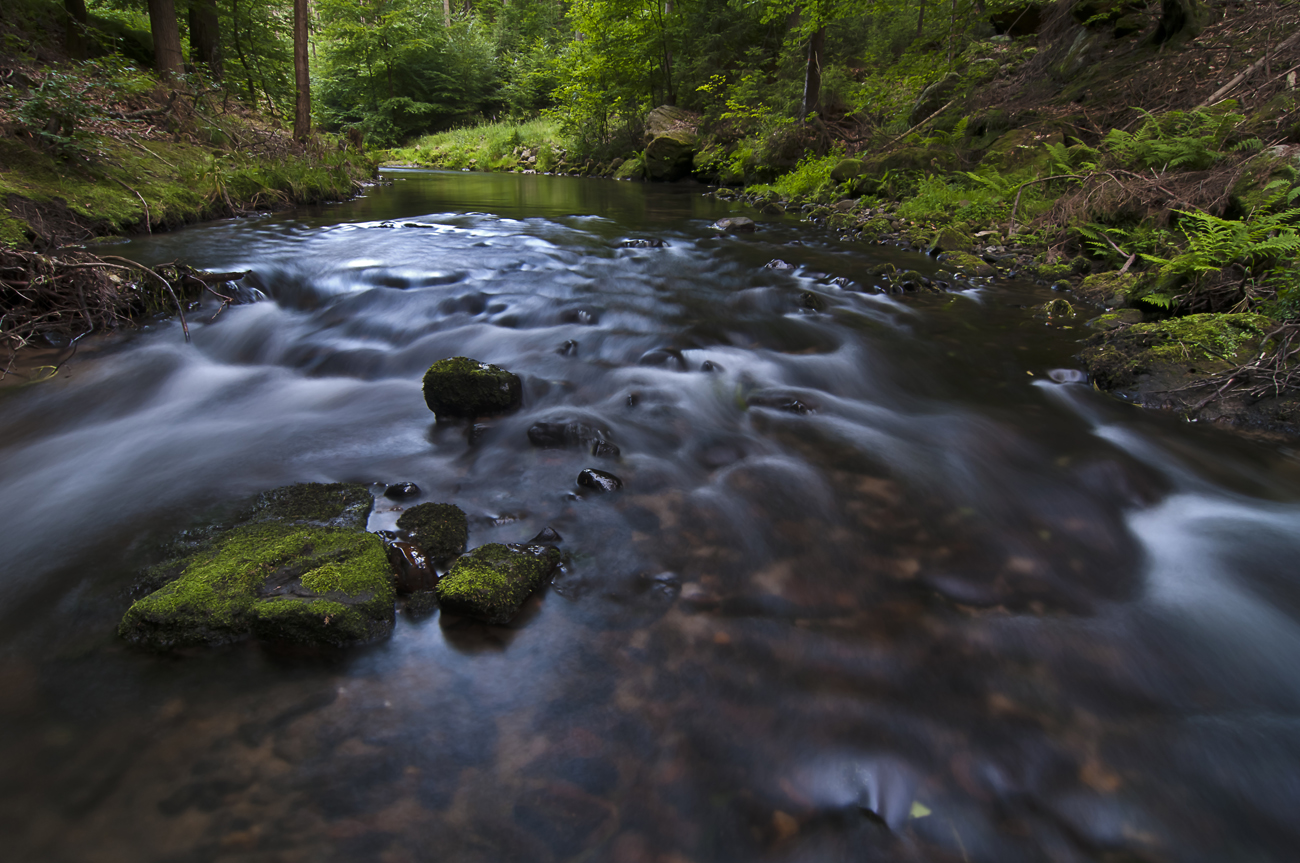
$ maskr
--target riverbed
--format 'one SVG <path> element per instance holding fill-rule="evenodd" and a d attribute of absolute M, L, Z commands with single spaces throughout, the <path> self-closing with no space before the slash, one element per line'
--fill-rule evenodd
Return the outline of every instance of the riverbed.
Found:
<path fill-rule="evenodd" d="M 1000 279 L 957 292 L 885 294 L 879 264 L 934 273 L 940 265 L 920 254 L 851 241 L 788 217 L 761 218 L 754 234 L 719 233 L 715 220 L 748 213 L 690 188 L 553 177 L 397 170 L 359 199 L 292 214 L 205 224 L 115 247 L 125 258 L 242 272 L 262 301 L 224 308 L 215 296 L 189 312 L 190 344 L 174 319 L 85 345 L 45 384 L 0 391 L 0 830 L 12 860 L 83 861 L 879 861 L 1290 860 L 1300 837 L 1300 464 L 1294 452 L 1134 408 L 1092 390 L 1074 360 L 1085 319 L 1048 320 L 1032 311 L 1055 295 L 1043 285 Z M 509 627 L 401 613 L 391 639 L 336 654 L 305 653 L 251 642 L 168 657 L 136 650 L 113 635 L 149 545 L 219 507 L 274 486 L 302 482 L 417 483 L 421 496 L 399 504 L 378 496 L 370 530 L 392 529 L 403 505 L 452 502 L 469 514 L 470 545 L 524 541 L 548 526 L 562 536 L 563 566 Z M 435 420 L 420 395 L 423 370 L 445 356 L 473 356 L 523 378 L 523 407 L 477 424 Z M 527 431 L 537 423 L 572 424 L 616 446 L 618 455 L 532 445 Z M 575 482 L 585 467 L 616 474 L 623 488 L 604 495 Z"/>

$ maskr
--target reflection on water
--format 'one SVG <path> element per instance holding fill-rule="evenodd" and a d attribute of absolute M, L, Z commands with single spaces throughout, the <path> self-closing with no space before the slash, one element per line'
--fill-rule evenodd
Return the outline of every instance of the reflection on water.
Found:
<path fill-rule="evenodd" d="M 269 302 L 195 312 L 191 347 L 171 322 L 72 360 L 54 382 L 0 395 L 0 521 L 5 527 L 0 685 L 0 823 L 17 860 L 735 861 L 770 860 L 1286 860 L 1297 845 L 1299 658 L 1300 475 L 1291 456 L 1110 403 L 1078 380 L 1070 338 L 1024 312 L 1047 292 L 1023 283 L 899 299 L 872 294 L 868 268 L 886 258 L 925 270 L 934 265 L 776 220 L 752 237 L 716 237 L 708 224 L 728 211 L 695 190 L 556 178 L 396 172 L 395 184 L 306 216 L 215 223 L 133 243 L 131 257 L 249 270 Z M 417 482 L 427 500 L 454 502 L 470 515 L 471 544 L 524 540 L 550 524 L 564 537 L 567 564 L 512 628 L 403 617 L 391 641 L 336 656 L 289 655 L 252 644 L 162 659 L 125 648 L 112 635 L 144 543 L 215 504 L 279 484 L 306 481 Z M 467 354 L 522 375 L 525 405 L 469 437 L 464 425 L 435 425 L 419 394 L 419 377 L 433 359 Z M 620 447 L 617 460 L 530 445 L 526 430 L 536 422 L 584 423 Z M 623 491 L 594 496 L 574 483 L 587 466 L 618 474 Z M 370 528 L 392 527 L 398 505 L 381 499 Z M 666 248 L 624 248 L 633 238 L 664 239 Z"/>

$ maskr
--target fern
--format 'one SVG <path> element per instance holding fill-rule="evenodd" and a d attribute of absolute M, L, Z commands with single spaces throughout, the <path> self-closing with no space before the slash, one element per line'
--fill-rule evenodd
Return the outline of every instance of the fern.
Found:
<path fill-rule="evenodd" d="M 1229 101 L 1211 111 L 1169 112 L 1159 117 L 1138 108 L 1145 120 L 1133 134 L 1119 129 L 1112 129 L 1103 140 L 1104 147 L 1118 164 L 1139 168 L 1202 170 L 1210 167 L 1225 156 L 1228 139 L 1245 118 L 1230 111 L 1236 104 Z M 1233 146 L 1231 150 L 1244 150 L 1263 145 L 1256 139 L 1250 139 Z"/>
<path fill-rule="evenodd" d="M 1159 266 L 1161 274 L 1185 278 L 1191 281 L 1194 289 L 1207 274 L 1217 272 L 1228 265 L 1239 264 L 1249 273 L 1268 269 L 1282 259 L 1300 253 L 1300 235 L 1295 228 L 1300 219 L 1300 208 L 1292 208 L 1280 212 L 1244 221 L 1225 220 L 1203 212 L 1178 211 L 1183 218 L 1182 229 L 1188 240 L 1188 250 L 1172 258 L 1143 255 L 1144 259 Z"/>

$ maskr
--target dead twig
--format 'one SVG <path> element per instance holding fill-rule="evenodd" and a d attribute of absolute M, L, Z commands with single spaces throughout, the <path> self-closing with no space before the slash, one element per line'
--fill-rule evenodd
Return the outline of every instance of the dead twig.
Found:
<path fill-rule="evenodd" d="M 178 313 L 186 343 L 190 342 L 191 338 L 183 307 L 170 282 L 152 269 L 129 259 L 116 256 L 101 256 L 105 260 L 116 260 L 139 269 L 151 275 L 161 283 L 172 298 Z"/>

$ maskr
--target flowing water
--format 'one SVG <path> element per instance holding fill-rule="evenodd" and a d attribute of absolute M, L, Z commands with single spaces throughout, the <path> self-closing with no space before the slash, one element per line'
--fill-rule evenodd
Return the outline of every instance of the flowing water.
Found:
<path fill-rule="evenodd" d="M 115 251 L 139 259 L 252 272 L 265 302 L 191 311 L 192 345 L 174 320 L 81 348 L 50 383 L 0 392 L 0 526 L 0 827 L 7 859 L 29 861 L 922 861 L 1256 861 L 1293 859 L 1300 842 L 1300 477 L 1294 453 L 1138 411 L 1090 390 L 1071 357 L 1086 329 L 1049 326 L 1026 309 L 1051 297 L 1044 287 L 1005 281 L 950 295 L 873 294 L 869 268 L 884 261 L 933 272 L 923 256 L 846 242 L 795 221 L 768 220 L 755 235 L 719 236 L 709 223 L 731 211 L 694 190 L 564 178 L 392 172 L 393 184 L 309 214 L 222 222 L 137 241 Z M 470 544 L 524 541 L 548 525 L 563 535 L 564 567 L 510 628 L 401 615 L 391 640 L 327 657 L 285 652 L 254 643 L 160 658 L 114 638 L 143 545 L 221 503 L 295 481 L 417 482 L 424 501 L 454 502 L 470 515 Z M 437 423 L 421 401 L 420 377 L 431 361 L 461 354 L 500 365 L 524 378 L 524 406 L 477 429 Z M 618 458 L 530 446 L 527 430 L 536 422 L 581 422 L 620 447 Z M 623 490 L 599 495 L 574 483 L 588 466 L 619 475 Z M 392 528 L 397 506 L 380 497 L 370 529 Z M 636 238 L 665 241 L 664 248 L 624 248 Z"/>

